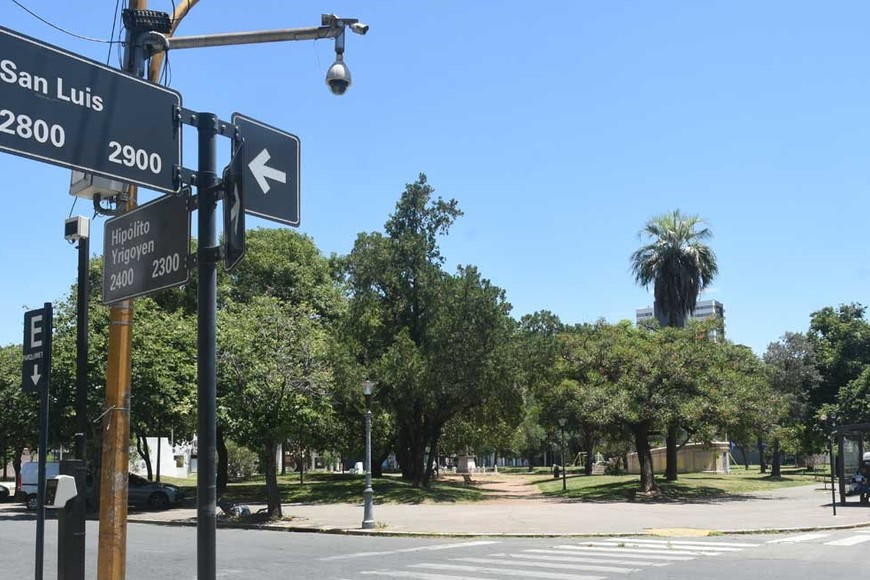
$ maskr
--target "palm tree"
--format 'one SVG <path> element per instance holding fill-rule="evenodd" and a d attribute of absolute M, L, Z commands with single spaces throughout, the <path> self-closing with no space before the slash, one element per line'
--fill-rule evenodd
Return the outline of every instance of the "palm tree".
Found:
<path fill-rule="evenodd" d="M 694 309 L 700 292 L 709 286 L 718 272 L 715 254 L 704 242 L 712 237 L 712 233 L 698 216 L 682 214 L 679 209 L 650 219 L 639 235 L 648 239 L 648 243 L 634 252 L 631 257 L 631 266 L 637 283 L 647 289 L 651 283 L 654 287 L 654 316 L 662 327 L 683 327 Z M 667 428 L 666 479 L 673 481 L 677 479 L 677 424 L 672 424 Z"/>

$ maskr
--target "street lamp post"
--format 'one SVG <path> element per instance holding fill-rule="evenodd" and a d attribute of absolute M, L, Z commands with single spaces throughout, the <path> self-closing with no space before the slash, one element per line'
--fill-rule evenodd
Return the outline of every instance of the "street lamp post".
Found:
<path fill-rule="evenodd" d="M 558 420 L 561 430 L 561 448 L 562 476 L 562 484 L 563 492 L 566 491 L 566 478 L 565 449 L 565 439 L 564 437 L 565 433 L 564 428 L 566 424 L 566 419 L 563 417 Z"/>
<path fill-rule="evenodd" d="M 370 380 L 363 381 L 363 391 L 365 396 L 366 408 L 365 424 L 366 432 L 365 459 L 365 479 L 364 500 L 364 517 L 362 523 L 362 529 L 373 529 L 375 524 L 373 514 L 373 491 L 371 483 L 371 423 L 372 419 L 371 410 L 371 403 L 373 384 Z"/>

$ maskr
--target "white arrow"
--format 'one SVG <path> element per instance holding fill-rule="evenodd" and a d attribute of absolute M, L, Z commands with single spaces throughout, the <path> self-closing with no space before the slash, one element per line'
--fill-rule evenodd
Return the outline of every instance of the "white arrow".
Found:
<path fill-rule="evenodd" d="M 235 185 L 233 189 L 233 196 L 231 208 L 230 212 L 232 229 L 237 232 L 238 228 L 240 207 L 240 202 L 238 190 L 238 185 Z"/>
<path fill-rule="evenodd" d="M 38 365 L 34 363 L 33 372 L 30 378 L 35 386 L 37 386 L 42 375 L 38 373 Z"/>
<path fill-rule="evenodd" d="M 264 194 L 269 193 L 270 186 L 266 179 L 267 177 L 275 181 L 282 183 L 286 183 L 287 176 L 285 172 L 276 169 L 265 164 L 272 158 L 267 149 L 263 149 L 248 165 L 257 182 Z"/>

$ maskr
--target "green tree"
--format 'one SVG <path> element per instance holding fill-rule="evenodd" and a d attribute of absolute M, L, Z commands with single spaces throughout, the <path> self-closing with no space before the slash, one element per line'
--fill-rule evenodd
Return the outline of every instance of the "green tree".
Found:
<path fill-rule="evenodd" d="M 396 450 L 403 476 L 417 486 L 427 486 L 432 474 L 432 466 L 445 425 L 453 416 L 479 406 L 511 387 L 508 357 L 511 322 L 503 292 L 482 277 L 474 267 L 460 268 L 454 277 L 442 271 L 443 260 L 438 247 L 438 237 L 447 233 L 454 220 L 461 214 L 455 200 L 433 199 L 433 190 L 423 174 L 417 181 L 407 186 L 385 226 L 385 233 L 360 234 L 350 255 L 343 260 L 350 299 L 344 332 L 356 349 L 358 362 L 377 375 L 377 400 L 389 408 L 396 423 Z"/>
<path fill-rule="evenodd" d="M 806 336 L 813 349 L 821 379 L 819 387 L 811 391 L 810 403 L 813 411 L 817 411 L 824 405 L 832 405 L 836 404 L 840 389 L 859 377 L 870 362 L 870 323 L 865 319 L 866 307 L 858 303 L 842 304 L 837 308 L 826 307 L 811 314 L 810 328 Z"/>
<path fill-rule="evenodd" d="M 8 457 L 7 453 L 11 453 L 16 479 L 21 473 L 21 456 L 24 449 L 28 447 L 32 449 L 38 438 L 38 418 L 39 400 L 38 395 L 22 391 L 22 354 L 21 345 L 8 345 L 0 349 L 0 449 L 5 463 Z"/>
<path fill-rule="evenodd" d="M 234 441 L 259 451 L 262 469 L 265 474 L 268 511 L 271 517 L 282 517 L 282 511 L 277 483 L 277 454 L 279 444 L 290 441 L 324 444 L 322 440 L 311 441 L 312 435 L 321 432 L 318 426 L 327 420 L 331 411 L 329 395 L 333 379 L 328 363 L 328 338 L 324 323 L 310 308 L 289 305 L 273 297 L 255 297 L 246 304 L 229 303 L 219 313 L 219 375 L 222 388 L 222 404 L 233 410 L 227 414 L 229 434 Z"/>
<path fill-rule="evenodd" d="M 631 255 L 631 267 L 637 283 L 645 288 L 652 284 L 654 288 L 654 314 L 661 327 L 683 327 L 694 309 L 700 292 L 710 285 L 718 271 L 715 254 L 705 242 L 712 237 L 712 233 L 698 216 L 682 214 L 678 209 L 655 217 L 648 221 L 640 235 L 649 241 Z M 677 480 L 677 435 L 679 423 L 675 421 L 667 427 L 667 456 L 666 479 Z"/>
<path fill-rule="evenodd" d="M 793 441 L 806 440 L 815 431 L 806 429 L 806 425 L 812 423 L 810 397 L 817 389 L 822 380 L 817 368 L 812 344 L 804 334 L 787 332 L 780 340 L 769 345 L 763 357 L 771 387 L 779 394 L 782 421 L 779 423 L 773 442 L 772 467 L 771 476 L 781 477 L 781 441 L 783 437 Z"/>

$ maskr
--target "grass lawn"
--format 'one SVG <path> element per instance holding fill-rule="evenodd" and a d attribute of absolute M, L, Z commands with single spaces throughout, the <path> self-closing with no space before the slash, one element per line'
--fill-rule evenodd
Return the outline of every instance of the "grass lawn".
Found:
<path fill-rule="evenodd" d="M 667 482 L 663 476 L 656 475 L 656 482 L 662 492 L 657 501 L 700 501 L 744 494 L 750 492 L 772 490 L 780 488 L 811 484 L 816 481 L 812 474 L 807 474 L 803 468 L 781 468 L 782 477 L 772 478 L 769 474 L 761 474 L 757 466 L 750 466 L 749 470 L 739 467 L 732 467 L 730 474 L 716 473 L 699 473 L 679 474 L 677 482 Z M 569 498 L 582 501 L 619 501 L 634 500 L 639 488 L 639 475 L 605 476 L 574 476 L 569 473 L 567 480 L 567 491 L 563 492 L 561 479 L 557 480 L 552 477 L 537 479 L 535 482 L 542 493 L 548 496 Z"/>
<path fill-rule="evenodd" d="M 304 483 L 300 484 L 298 474 L 277 477 L 283 503 L 362 503 L 365 484 L 364 475 L 322 473 L 306 473 Z M 465 486 L 452 482 L 433 482 L 429 489 L 418 489 L 394 475 L 388 475 L 382 478 L 372 478 L 372 487 L 378 503 L 419 504 L 429 502 L 472 502 L 485 498 L 485 492 L 472 486 Z M 230 483 L 224 497 L 235 502 L 265 502 L 265 479 L 260 476 L 252 480 Z M 184 487 L 188 497 L 196 497 L 196 478 L 182 479 L 162 478 L 163 480 Z"/>
<path fill-rule="evenodd" d="M 674 502 L 705 501 L 739 496 L 746 493 L 815 483 L 816 479 L 802 468 L 784 467 L 780 478 L 775 479 L 766 474 L 760 474 L 758 466 L 751 466 L 749 470 L 734 466 L 730 474 L 712 473 L 680 474 L 677 482 L 667 482 L 660 476 L 655 477 L 662 496 L 650 500 L 638 497 L 639 475 L 607 476 L 603 475 L 583 476 L 580 469 L 568 471 L 566 492 L 562 492 L 562 480 L 553 478 L 549 468 L 537 469 L 530 473 L 525 469 L 502 471 L 497 474 L 474 475 L 474 484 L 466 486 L 454 478 L 434 481 L 429 489 L 417 489 L 395 475 L 373 478 L 372 484 L 377 503 L 419 504 L 424 503 L 462 503 L 505 497 L 494 482 L 501 481 L 513 489 L 527 490 L 553 498 L 564 498 L 576 501 L 603 502 L 645 501 Z M 299 483 L 298 473 L 277 477 L 283 503 L 327 504 L 332 503 L 362 503 L 365 476 L 316 472 L 306 474 L 303 485 Z M 265 482 L 261 475 L 247 481 L 230 483 L 224 498 L 240 503 L 260 503 L 265 501 Z M 163 477 L 163 481 L 183 486 L 190 500 L 196 496 L 196 478 L 176 479 Z"/>

